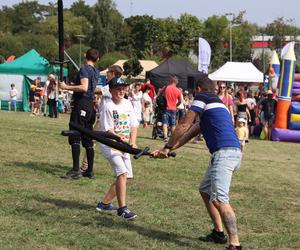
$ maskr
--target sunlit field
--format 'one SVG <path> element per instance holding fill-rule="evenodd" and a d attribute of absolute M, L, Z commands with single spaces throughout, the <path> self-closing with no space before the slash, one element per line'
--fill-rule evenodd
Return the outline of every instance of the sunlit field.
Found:
<path fill-rule="evenodd" d="M 134 177 L 128 188 L 128 206 L 138 214 L 135 221 L 124 221 L 111 214 L 97 212 L 94 207 L 106 191 L 114 178 L 111 169 L 100 153 L 97 144 L 95 167 L 96 179 L 64 180 L 60 178 L 72 165 L 69 145 L 66 138 L 60 135 L 60 131 L 67 128 L 68 116 L 64 115 L 59 119 L 52 119 L 44 117 L 31 117 L 26 113 L 11 113 L 0 110 L 0 169 L 1 173 L 0 190 L 0 249 L 224 249 L 224 246 L 201 242 L 196 238 L 209 232 L 212 228 L 209 218 L 198 194 L 198 186 L 207 166 L 209 155 L 204 142 L 197 144 L 190 143 L 178 150 L 176 159 L 156 160 L 146 157 L 133 161 Z M 300 249 L 300 144 L 267 142 L 252 139 L 246 148 L 241 169 L 233 178 L 231 193 L 231 202 L 237 214 L 240 238 L 244 249 Z M 151 127 L 139 130 L 138 146 L 143 147 L 148 146 L 152 149 L 163 146 L 163 142 L 159 140 L 151 140 Z"/>

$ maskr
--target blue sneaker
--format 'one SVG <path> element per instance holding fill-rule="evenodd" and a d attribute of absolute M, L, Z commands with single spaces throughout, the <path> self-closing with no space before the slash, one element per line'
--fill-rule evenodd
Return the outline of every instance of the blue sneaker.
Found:
<path fill-rule="evenodd" d="M 114 207 L 111 203 L 109 204 L 105 204 L 101 202 L 99 202 L 96 207 L 96 210 L 99 211 L 103 211 L 107 212 L 116 211 L 117 209 L 117 207 Z"/>
<path fill-rule="evenodd" d="M 137 214 L 136 214 L 128 209 L 127 207 L 122 207 L 124 208 L 119 208 L 117 213 L 118 217 L 128 220 L 129 220 L 133 219 L 137 217 Z"/>

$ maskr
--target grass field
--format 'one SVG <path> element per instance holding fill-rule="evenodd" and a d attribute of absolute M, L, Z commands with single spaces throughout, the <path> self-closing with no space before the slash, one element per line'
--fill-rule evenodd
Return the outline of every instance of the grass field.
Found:
<path fill-rule="evenodd" d="M 209 155 L 204 144 L 188 144 L 178 151 L 176 159 L 158 160 L 143 157 L 139 160 L 133 160 L 135 178 L 128 188 L 128 206 L 138 213 L 138 218 L 132 222 L 122 221 L 113 214 L 103 214 L 96 211 L 95 206 L 113 180 L 113 176 L 108 164 L 102 157 L 97 146 L 95 166 L 96 180 L 81 179 L 76 181 L 64 180 L 60 178 L 71 166 L 71 158 L 69 146 L 65 137 L 60 136 L 60 131 L 67 128 L 68 116 L 64 116 L 60 119 L 50 119 L 43 117 L 31 117 L 25 113 L 11 113 L 0 111 L 0 169 L 1 173 L 0 188 L 0 249 L 224 249 L 223 246 L 199 242 L 197 238 L 211 230 L 211 224 L 198 193 L 198 185 L 208 163 Z M 280 143 L 252 140 L 247 144 L 241 169 L 233 178 L 231 193 L 231 201 L 237 213 L 240 239 L 245 249 L 300 249 L 300 144 Z M 163 144 L 150 138 L 151 129 L 140 129 L 138 143 L 140 147 L 148 145 L 153 149 Z"/>

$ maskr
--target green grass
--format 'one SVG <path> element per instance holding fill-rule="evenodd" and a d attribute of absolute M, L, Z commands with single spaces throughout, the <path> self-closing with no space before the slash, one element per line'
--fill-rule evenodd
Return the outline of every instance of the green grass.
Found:
<path fill-rule="evenodd" d="M 209 158 L 209 154 L 204 144 L 188 144 L 178 151 L 176 159 L 156 160 L 144 157 L 139 160 L 133 160 L 134 179 L 128 188 L 128 206 L 138 213 L 138 218 L 133 222 L 122 221 L 113 214 L 103 214 L 96 211 L 95 206 L 114 179 L 108 164 L 97 150 L 95 165 L 96 180 L 67 181 L 60 178 L 71 166 L 71 158 L 69 146 L 65 137 L 60 136 L 60 131 L 67 128 L 68 116 L 64 116 L 60 119 L 50 119 L 43 117 L 31 117 L 26 113 L 11 113 L 0 111 L 0 169 L 1 173 L 0 188 L 0 249 L 223 249 L 223 247 L 199 242 L 197 237 L 211 231 L 211 224 L 197 191 L 199 182 L 205 171 Z M 237 213 L 240 239 L 245 249 L 300 249 L 300 144 L 270 142 L 252 140 L 246 146 L 241 170 L 234 176 L 231 191 L 231 202 Z M 140 129 L 138 142 L 140 146 L 160 147 L 163 143 L 149 139 L 151 130 Z"/>

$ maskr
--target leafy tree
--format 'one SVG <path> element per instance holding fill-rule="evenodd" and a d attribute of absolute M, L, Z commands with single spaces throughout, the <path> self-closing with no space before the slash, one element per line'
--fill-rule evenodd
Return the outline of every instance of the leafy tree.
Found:
<path fill-rule="evenodd" d="M 215 69 L 223 65 L 226 60 L 225 54 L 225 50 L 224 46 L 226 42 L 226 39 L 228 31 L 227 30 L 229 23 L 226 17 L 224 16 L 218 16 L 214 15 L 206 19 L 204 23 L 204 30 L 202 34 L 202 37 L 207 40 L 210 45 L 212 51 L 211 60 L 211 65 L 212 69 Z"/>
<path fill-rule="evenodd" d="M 162 19 L 158 19 L 158 23 L 161 31 L 159 35 L 159 39 L 161 47 L 161 54 L 163 58 L 166 58 L 170 56 L 176 52 L 177 40 L 176 42 L 177 36 L 177 31 L 178 33 L 177 26 L 177 21 L 173 18 L 169 17 L 169 18 Z"/>
<path fill-rule="evenodd" d="M 77 0 L 71 5 L 70 10 L 75 16 L 80 17 L 84 17 L 88 20 L 90 20 L 92 12 L 92 8 L 84 2 L 86 1 L 84 0 Z"/>
<path fill-rule="evenodd" d="M 252 55 L 251 46 L 252 36 L 256 34 L 256 27 L 248 23 L 248 22 L 244 20 L 244 15 L 247 11 L 241 11 L 238 15 L 233 17 L 232 24 L 233 25 L 232 30 L 232 57 L 233 61 L 251 61 L 251 53 Z M 228 32 L 227 41 L 231 40 L 230 39 L 229 34 L 229 29 Z M 227 49 L 226 55 L 230 58 L 229 52 Z"/>
<path fill-rule="evenodd" d="M 198 42 L 198 38 L 202 31 L 204 26 L 202 22 L 196 17 L 192 15 L 187 14 L 182 14 L 177 22 L 177 32 L 175 38 L 175 44 L 178 46 L 174 46 L 172 53 L 173 54 L 177 54 L 188 55 L 191 49 L 195 50 L 197 47 Z"/>
<path fill-rule="evenodd" d="M 99 0 L 94 7 L 92 15 L 91 21 L 93 28 L 92 32 L 90 36 L 90 42 L 91 46 L 96 48 L 103 54 L 112 51 L 116 50 L 116 42 L 118 39 L 121 27 L 122 27 L 123 18 L 116 8 L 115 4 L 110 0 Z"/>
<path fill-rule="evenodd" d="M 3 34 L 0 35 L 0 54 L 6 57 L 11 55 L 20 56 L 27 52 L 33 48 L 37 50 L 41 55 L 51 61 L 54 61 L 57 56 L 58 51 L 57 46 L 55 43 L 55 38 L 50 35 L 39 35 L 28 33 L 24 33 L 15 35 Z M 44 45 L 47 44 L 47 46 Z"/>
<path fill-rule="evenodd" d="M 137 57 L 135 57 L 130 59 L 123 64 L 124 74 L 125 75 L 130 79 L 132 76 L 134 77 L 140 74 L 143 70 L 143 68 L 140 63 Z"/>
<path fill-rule="evenodd" d="M 97 66 L 98 66 L 100 70 L 103 70 L 109 67 L 110 66 L 118 60 L 125 60 L 129 57 L 124 54 L 120 52 L 110 52 L 100 57 L 100 58 L 99 62 Z"/>
<path fill-rule="evenodd" d="M 133 52 L 138 58 L 143 58 L 143 52 L 147 51 L 150 55 L 154 55 L 159 49 L 159 38 L 160 32 L 159 28 L 160 28 L 157 20 L 153 18 L 153 16 L 144 15 L 142 16 L 133 16 L 125 19 L 125 23 L 130 33 L 130 37 L 126 39 L 132 42 L 132 46 Z"/>
<path fill-rule="evenodd" d="M 285 22 L 283 17 L 280 17 L 273 21 L 272 23 L 268 24 L 265 30 L 266 34 L 273 36 L 272 43 L 272 48 L 277 50 L 281 49 L 285 40 L 285 35 L 287 35 L 287 25 Z"/>
<path fill-rule="evenodd" d="M 20 38 L 16 36 L 8 33 L 1 33 L 0 36 L 0 55 L 4 56 L 6 58 L 10 56 L 11 55 L 19 56 L 23 54 L 25 50 L 24 48 L 23 41 L 19 39 Z"/>
<path fill-rule="evenodd" d="M 12 31 L 12 23 L 13 9 L 5 6 L 4 5 L 0 11 L 0 21 L 1 25 L 0 27 L 0 31 L 6 33 L 11 33 Z"/>
<path fill-rule="evenodd" d="M 20 3 L 13 6 L 13 12 L 10 13 L 11 23 L 12 21 L 12 26 L 11 30 L 13 34 L 24 32 L 34 33 L 36 30 L 36 26 L 39 22 L 40 21 L 44 19 L 46 13 L 45 10 L 44 6 L 40 5 L 37 1 L 25 1 Z"/>
<path fill-rule="evenodd" d="M 91 26 L 88 20 L 84 17 L 78 17 L 73 15 L 72 12 L 68 11 L 64 11 L 64 32 L 65 44 L 67 48 L 71 46 L 72 44 L 77 43 L 78 43 L 78 39 L 75 35 L 89 35 L 91 32 Z M 39 23 L 39 29 L 38 33 L 42 35 L 49 34 L 50 34 L 55 37 L 57 37 L 57 31 L 58 27 L 57 22 L 57 16 L 50 16 L 45 20 Z"/>

